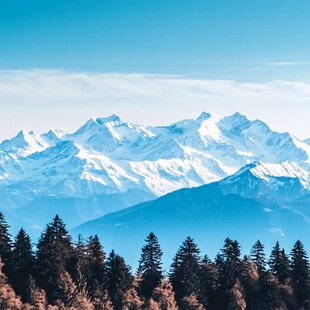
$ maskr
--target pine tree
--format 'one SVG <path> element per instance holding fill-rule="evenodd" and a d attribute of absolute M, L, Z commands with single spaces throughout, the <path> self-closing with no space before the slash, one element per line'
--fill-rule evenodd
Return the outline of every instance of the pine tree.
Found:
<path fill-rule="evenodd" d="M 46 310 L 47 304 L 46 294 L 44 290 L 37 288 L 36 285 L 35 281 L 31 275 L 30 275 L 28 279 L 25 292 L 26 298 L 25 297 L 26 301 L 27 302 L 31 305 L 30 309 L 33 310 Z"/>
<path fill-rule="evenodd" d="M 12 247 L 11 236 L 9 233 L 9 227 L 5 219 L 3 214 L 0 212 L 0 256 L 4 265 L 3 267 L 3 271 L 7 277 L 11 277 L 11 271 Z"/>
<path fill-rule="evenodd" d="M 98 287 L 102 290 L 108 289 L 107 288 L 106 260 L 106 256 L 101 244 L 97 235 L 93 236 L 95 237 L 90 237 L 87 244 L 86 249 L 87 254 L 86 255 L 86 266 L 87 282 L 90 290 L 91 296 Z"/>
<path fill-rule="evenodd" d="M 306 300 L 310 298 L 310 286 L 309 263 L 307 254 L 302 243 L 298 240 L 295 244 L 291 252 L 291 276 L 292 286 L 294 291 L 294 295 L 298 305 L 301 307 Z"/>
<path fill-rule="evenodd" d="M 255 265 L 258 271 L 258 275 L 262 275 L 263 272 L 265 272 L 266 268 L 265 269 L 266 264 L 266 260 L 264 250 L 264 245 L 258 240 L 251 249 L 251 258 Z"/>
<path fill-rule="evenodd" d="M 70 265 L 72 257 L 73 249 L 71 242 L 71 237 L 69 236 L 64 224 L 57 214 L 52 223 L 48 225 L 46 229 L 42 234 L 37 246 L 37 262 L 36 277 L 41 288 L 45 289 L 49 302 L 52 303 L 62 298 L 62 291 L 57 284 L 61 274 L 66 271 Z"/>
<path fill-rule="evenodd" d="M 185 297 L 181 300 L 181 304 L 180 309 L 183 310 L 205 310 L 205 309 L 201 303 L 199 303 L 198 299 L 197 301 L 197 297 L 194 293 L 187 297 Z"/>
<path fill-rule="evenodd" d="M 113 310 L 114 308 L 107 291 L 105 290 L 103 291 L 99 289 L 97 289 L 93 294 L 92 298 L 92 302 L 94 306 L 94 310 Z"/>
<path fill-rule="evenodd" d="M 142 309 L 142 307 L 143 303 L 139 297 L 135 287 L 133 287 L 128 290 L 125 293 L 123 297 L 123 310 L 137 310 Z"/>
<path fill-rule="evenodd" d="M 290 277 L 290 263 L 289 258 L 286 254 L 284 250 L 285 249 L 280 250 L 279 242 L 277 242 L 271 253 L 268 263 L 271 271 L 277 278 L 280 284 L 285 284 L 286 280 Z"/>
<path fill-rule="evenodd" d="M 21 299 L 16 295 L 12 287 L 8 284 L 7 279 L 2 270 L 3 270 L 3 264 L 1 258 L 0 259 L 0 309 L 7 310 L 5 309 L 12 310 L 17 310 L 21 309 L 22 305 Z"/>
<path fill-rule="evenodd" d="M 243 291 L 243 288 L 239 280 L 237 280 L 235 284 L 229 291 L 229 293 L 230 301 L 227 309 L 230 310 L 245 310 L 246 308 L 246 304 Z"/>
<path fill-rule="evenodd" d="M 200 272 L 200 252 L 197 246 L 194 242 L 194 240 L 189 237 L 182 244 L 173 260 L 171 267 L 170 276 L 170 280 L 173 286 L 174 292 L 175 290 L 176 299 L 178 303 L 185 297 L 195 294 L 196 296 L 200 296 L 201 289 Z"/>
<path fill-rule="evenodd" d="M 94 309 L 94 307 L 86 296 L 78 292 L 76 284 L 73 281 L 71 277 L 68 272 L 63 272 L 60 276 L 58 283 L 61 290 L 63 294 L 61 298 L 59 301 L 64 304 L 65 307 L 69 309 L 77 309 L 90 310 Z"/>
<path fill-rule="evenodd" d="M 113 304 L 115 310 L 122 310 L 123 297 L 124 293 L 132 287 L 133 283 L 133 277 L 131 274 L 131 270 L 129 266 L 125 262 L 124 258 L 116 254 L 113 250 L 109 256 L 107 262 L 108 289 L 111 300 Z"/>
<path fill-rule="evenodd" d="M 206 256 L 205 255 L 201 262 L 201 270 L 200 274 L 201 282 L 202 295 L 203 297 L 202 299 L 204 307 L 208 308 L 208 310 L 215 309 L 217 309 L 217 301 L 219 297 L 219 277 L 218 270 L 215 264 Z"/>
<path fill-rule="evenodd" d="M 26 296 L 25 295 L 26 287 L 29 276 L 33 274 L 35 261 L 32 249 L 32 246 L 30 238 L 26 233 L 24 229 L 21 229 L 16 236 L 12 253 L 12 269 L 11 282 L 13 287 L 17 294 L 21 295 L 24 301 Z"/>
<path fill-rule="evenodd" d="M 266 272 L 259 280 L 260 284 L 260 293 L 258 297 L 259 303 L 259 308 L 266 309 L 278 309 L 281 305 L 282 303 L 279 290 L 280 289 L 279 284 L 277 280 L 274 275 L 270 272 Z"/>
<path fill-rule="evenodd" d="M 244 291 L 244 295 L 247 307 L 247 310 L 254 310 L 258 309 L 259 289 L 259 279 L 260 279 L 257 268 L 254 264 L 249 257 L 245 256 L 242 262 L 242 273 L 240 279 L 240 281 Z"/>
<path fill-rule="evenodd" d="M 240 256 L 240 247 L 237 241 L 234 241 L 228 238 L 224 242 L 224 246 L 221 250 L 221 254 L 217 256 L 216 265 L 219 271 L 220 294 L 223 297 L 218 300 L 218 307 L 221 308 L 226 309 L 230 301 L 227 294 L 227 291 L 231 290 L 242 273 L 242 262 Z"/>
<path fill-rule="evenodd" d="M 163 280 L 158 287 L 154 289 L 152 297 L 149 301 L 150 307 L 152 306 L 155 310 L 157 306 L 160 310 L 178 310 L 178 307 L 175 298 L 175 294 L 173 290 L 172 285 L 168 280 Z"/>
<path fill-rule="evenodd" d="M 154 289 L 159 285 L 163 277 L 162 272 L 162 264 L 161 260 L 162 256 L 162 252 L 157 238 L 154 233 L 150 233 L 145 241 L 146 243 L 143 247 L 141 257 L 139 264 L 138 273 L 142 274 L 142 279 L 140 283 L 139 290 L 141 296 L 146 299 L 150 298 Z"/>

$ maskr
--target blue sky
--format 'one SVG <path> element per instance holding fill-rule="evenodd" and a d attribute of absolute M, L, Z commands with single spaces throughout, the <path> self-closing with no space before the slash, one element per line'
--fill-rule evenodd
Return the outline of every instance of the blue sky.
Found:
<path fill-rule="evenodd" d="M 273 78 L 305 79 L 309 77 L 310 65 L 310 42 L 309 38 L 310 20 L 310 2 L 306 0 L 293 1 L 289 0 L 142 0 L 26 0 L 0 1 L 0 35 L 1 39 L 0 60 L 0 68 L 6 69 L 59 68 L 78 71 L 115 72 L 176 73 L 197 75 L 209 78 L 247 80 L 269 80 Z"/>
<path fill-rule="evenodd" d="M 310 137 L 310 126 L 308 121 L 310 113 L 310 42 L 309 38 L 310 20 L 310 0 L 88 0 L 12 0 L 0 2 L 0 139 L 8 138 L 23 128 L 42 132 L 52 127 L 72 131 L 89 118 L 116 113 L 133 122 L 149 124 L 166 124 L 182 118 L 196 117 L 203 111 L 224 114 L 230 114 L 238 111 L 252 118 L 260 118 L 268 123 L 276 130 L 283 131 L 287 130 L 303 138 Z M 138 78 L 131 73 L 139 73 Z"/>

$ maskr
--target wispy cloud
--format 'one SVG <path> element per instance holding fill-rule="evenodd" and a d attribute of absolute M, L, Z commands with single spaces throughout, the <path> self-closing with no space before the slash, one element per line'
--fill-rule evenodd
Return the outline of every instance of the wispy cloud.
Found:
<path fill-rule="evenodd" d="M 57 128 L 69 131 L 76 129 L 82 122 L 91 117 L 101 116 L 117 113 L 132 122 L 150 124 L 166 124 L 184 118 L 197 117 L 201 112 L 205 111 L 227 115 L 238 111 L 252 118 L 259 118 L 267 122 L 274 129 L 282 131 L 287 130 L 291 131 L 299 136 L 306 138 L 310 136 L 310 126 L 308 120 L 310 113 L 310 83 L 305 82 L 276 80 L 264 83 L 247 83 L 229 80 L 212 80 L 175 75 L 128 74 L 106 73 L 69 72 L 58 70 L 30 70 L 26 71 L 0 71 L 0 138 L 8 137 L 22 128 L 44 131 L 50 128 Z"/>
<path fill-rule="evenodd" d="M 273 63 L 268 63 L 264 65 L 273 66 L 297 66 L 310 65 L 310 62 L 271 62 Z"/>

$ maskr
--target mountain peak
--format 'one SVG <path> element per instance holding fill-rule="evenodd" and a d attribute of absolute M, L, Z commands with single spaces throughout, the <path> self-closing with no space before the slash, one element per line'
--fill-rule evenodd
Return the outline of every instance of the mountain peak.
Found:
<path fill-rule="evenodd" d="M 116 125 L 118 125 L 126 122 L 125 121 L 125 120 L 118 116 L 119 115 L 113 114 L 107 117 L 97 118 L 95 121 L 100 125 L 106 124 L 108 123 L 112 123 Z"/>
<path fill-rule="evenodd" d="M 201 123 L 202 122 L 209 119 L 212 119 L 216 121 L 220 120 L 224 118 L 222 115 L 213 113 L 202 112 L 198 118 L 196 120 Z"/>

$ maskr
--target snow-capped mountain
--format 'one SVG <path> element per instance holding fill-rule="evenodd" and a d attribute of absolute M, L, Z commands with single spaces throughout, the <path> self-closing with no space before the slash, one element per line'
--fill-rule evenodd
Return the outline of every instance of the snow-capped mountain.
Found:
<path fill-rule="evenodd" d="M 168 126 L 153 127 L 132 124 L 115 115 L 105 118 L 92 119 L 71 135 L 57 129 L 41 135 L 30 132 L 22 131 L 15 137 L 0 144 L 0 182 L 1 198 L 6 208 L 23 206 L 36 197 L 49 196 L 88 198 L 95 194 L 111 194 L 124 193 L 130 190 L 138 190 L 158 196 L 186 187 L 194 187 L 220 180 L 234 173 L 243 167 L 255 161 L 271 164 L 284 163 L 280 166 L 265 166 L 281 175 L 294 167 L 300 172 L 301 185 L 306 188 L 309 184 L 310 158 L 310 146 L 289 133 L 278 133 L 273 131 L 264 123 L 258 120 L 251 121 L 239 113 L 227 117 L 213 114 L 203 113 L 196 119 L 184 120 Z"/>
<path fill-rule="evenodd" d="M 306 171 L 293 163 L 273 164 L 264 164 L 256 162 L 242 168 L 234 174 L 220 181 L 190 189 L 182 189 L 163 196 L 155 200 L 143 203 L 117 212 L 111 213 L 95 220 L 87 222 L 71 231 L 75 236 L 80 233 L 85 236 L 99 234 L 108 250 L 114 248 L 123 254 L 130 263 L 134 264 L 138 260 L 139 250 L 143 244 L 145 236 L 152 230 L 158 236 L 165 253 L 164 262 L 170 261 L 176 249 L 171 249 L 171 244 L 180 244 L 189 235 L 195 238 L 202 249 L 207 249 L 211 255 L 216 255 L 215 249 L 219 248 L 226 237 L 236 238 L 247 252 L 256 241 L 258 237 L 263 241 L 268 252 L 273 247 L 276 241 L 280 241 L 281 245 L 289 249 L 296 240 L 303 238 L 310 233 L 310 213 L 309 204 L 310 200 L 309 191 L 304 187 L 308 176 Z M 305 247 L 310 248 L 309 240 L 305 240 Z M 304 198 L 295 199 L 300 196 Z M 127 244 L 131 245 L 129 250 Z"/>

